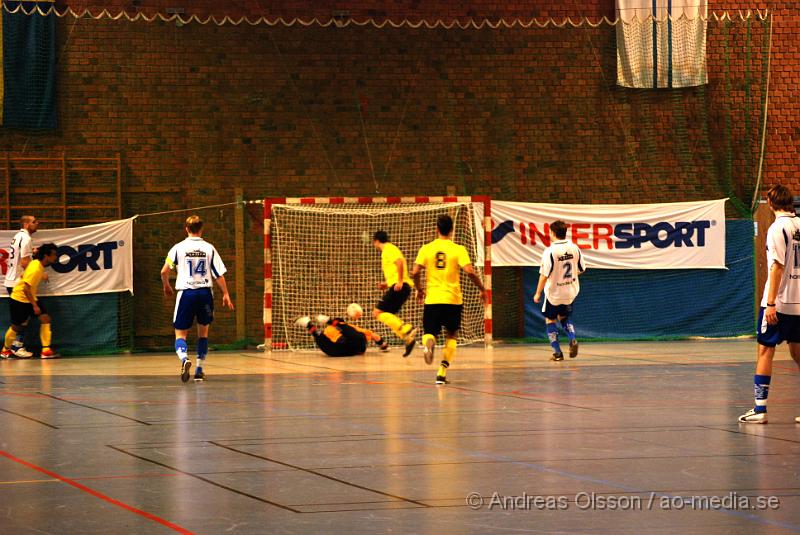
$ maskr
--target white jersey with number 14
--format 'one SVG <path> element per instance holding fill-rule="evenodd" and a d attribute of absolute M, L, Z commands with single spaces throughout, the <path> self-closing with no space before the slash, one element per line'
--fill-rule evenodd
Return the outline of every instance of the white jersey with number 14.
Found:
<path fill-rule="evenodd" d="M 189 237 L 183 241 L 173 246 L 169 252 L 166 261 L 172 269 L 177 269 L 176 291 L 212 287 L 213 280 L 222 276 L 226 273 L 226 268 L 214 246 L 199 237 Z"/>

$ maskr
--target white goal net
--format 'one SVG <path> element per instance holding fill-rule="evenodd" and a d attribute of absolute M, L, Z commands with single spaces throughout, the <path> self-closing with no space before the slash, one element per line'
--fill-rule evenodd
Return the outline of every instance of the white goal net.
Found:
<path fill-rule="evenodd" d="M 471 202 L 445 202 L 441 203 L 355 204 L 271 204 L 272 318 L 272 348 L 315 349 L 313 339 L 306 331 L 295 326 L 297 317 L 323 314 L 344 318 L 347 305 L 352 302 L 361 304 L 365 316 L 354 324 L 379 332 L 392 345 L 402 345 L 389 329 L 372 317 L 371 311 L 384 293 L 377 286 L 383 279 L 379 252 L 373 245 L 373 235 L 378 230 L 387 231 L 391 242 L 398 246 L 405 256 L 410 272 L 420 246 L 436 238 L 436 219 L 439 214 L 449 213 L 454 221 L 453 241 L 466 247 L 477 273 L 483 280 L 484 261 L 481 220 L 482 206 L 476 213 Z M 477 290 L 462 272 L 464 304 L 459 343 L 469 343 L 484 340 L 484 307 Z M 422 307 L 413 294 L 396 315 L 422 329 Z"/>

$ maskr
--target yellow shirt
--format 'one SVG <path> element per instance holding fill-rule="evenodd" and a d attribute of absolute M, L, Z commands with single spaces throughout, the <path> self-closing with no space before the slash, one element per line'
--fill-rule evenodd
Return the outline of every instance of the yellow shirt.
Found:
<path fill-rule="evenodd" d="M 30 302 L 24 291 L 26 282 L 30 287 L 35 301 L 38 287 L 45 273 L 45 269 L 40 260 L 32 260 L 28 265 L 22 276 L 18 281 L 13 290 L 11 296 L 15 301 L 26 303 Z"/>
<path fill-rule="evenodd" d="M 405 257 L 397 246 L 388 242 L 384 244 L 381 255 L 381 265 L 387 286 L 392 286 L 398 282 L 398 271 L 396 261 L 401 260 L 402 262 L 404 275 L 403 282 L 409 284 L 413 289 L 413 282 L 410 276 Z"/>
<path fill-rule="evenodd" d="M 426 271 L 426 295 L 425 304 L 463 304 L 460 282 L 460 269 L 471 263 L 468 252 L 464 247 L 446 239 L 437 239 L 421 247 L 417 257 L 415 263 L 423 266 Z"/>

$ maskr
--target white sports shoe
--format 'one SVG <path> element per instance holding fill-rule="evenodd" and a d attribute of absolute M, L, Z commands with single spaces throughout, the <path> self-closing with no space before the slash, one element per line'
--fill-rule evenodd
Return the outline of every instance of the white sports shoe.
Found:
<path fill-rule="evenodd" d="M 316 317 L 317 324 L 319 325 L 323 325 L 327 324 L 330 320 L 330 317 L 326 315 L 322 314 L 321 314 Z"/>
<path fill-rule="evenodd" d="M 795 422 L 799 424 L 800 424 L 800 416 L 799 416 L 795 418 Z"/>
<path fill-rule="evenodd" d="M 741 423 L 745 423 L 764 424 L 768 423 L 768 418 L 766 412 L 761 413 L 757 413 L 753 410 L 755 409 L 751 409 L 739 417 L 738 420 Z"/>
<path fill-rule="evenodd" d="M 433 348 L 429 348 L 427 345 L 423 345 L 423 355 L 425 363 L 429 365 L 432 364 L 434 357 L 434 350 Z"/>
<path fill-rule="evenodd" d="M 298 327 L 305 329 L 307 329 L 309 325 L 311 322 L 311 318 L 307 316 L 303 316 L 303 317 L 298 318 L 295 323 Z"/>
<path fill-rule="evenodd" d="M 12 349 L 12 354 L 17 358 L 22 359 L 26 359 L 31 358 L 33 354 L 25 349 L 24 347 L 18 347 L 20 348 Z"/>

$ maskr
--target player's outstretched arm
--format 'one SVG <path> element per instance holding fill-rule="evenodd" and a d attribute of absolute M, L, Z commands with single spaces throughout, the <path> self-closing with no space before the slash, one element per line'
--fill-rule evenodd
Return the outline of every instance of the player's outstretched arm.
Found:
<path fill-rule="evenodd" d="M 544 276 L 545 275 L 540 275 L 536 291 L 532 300 L 537 303 L 541 302 L 541 294 L 543 290 L 548 277 Z"/>
<path fill-rule="evenodd" d="M 472 264 L 466 264 L 462 269 L 468 276 L 474 285 L 479 289 L 480 293 L 481 300 L 485 305 L 486 301 L 486 291 L 482 281 L 476 272 Z"/>
<path fill-rule="evenodd" d="M 425 297 L 425 293 L 422 286 L 421 277 L 421 271 L 423 266 L 419 264 L 415 264 L 411 272 L 411 276 L 414 282 L 415 287 L 417 292 L 417 299 L 419 302 L 423 302 Z"/>
<path fill-rule="evenodd" d="M 222 291 L 223 293 L 223 305 L 232 311 L 234 309 L 234 305 L 230 297 L 224 275 L 222 275 L 216 279 L 216 282 Z"/>
<path fill-rule="evenodd" d="M 170 297 L 174 295 L 173 289 L 169 281 L 169 273 L 171 270 L 171 266 L 166 261 L 161 270 L 160 274 L 162 282 L 163 291 L 166 297 Z"/>

